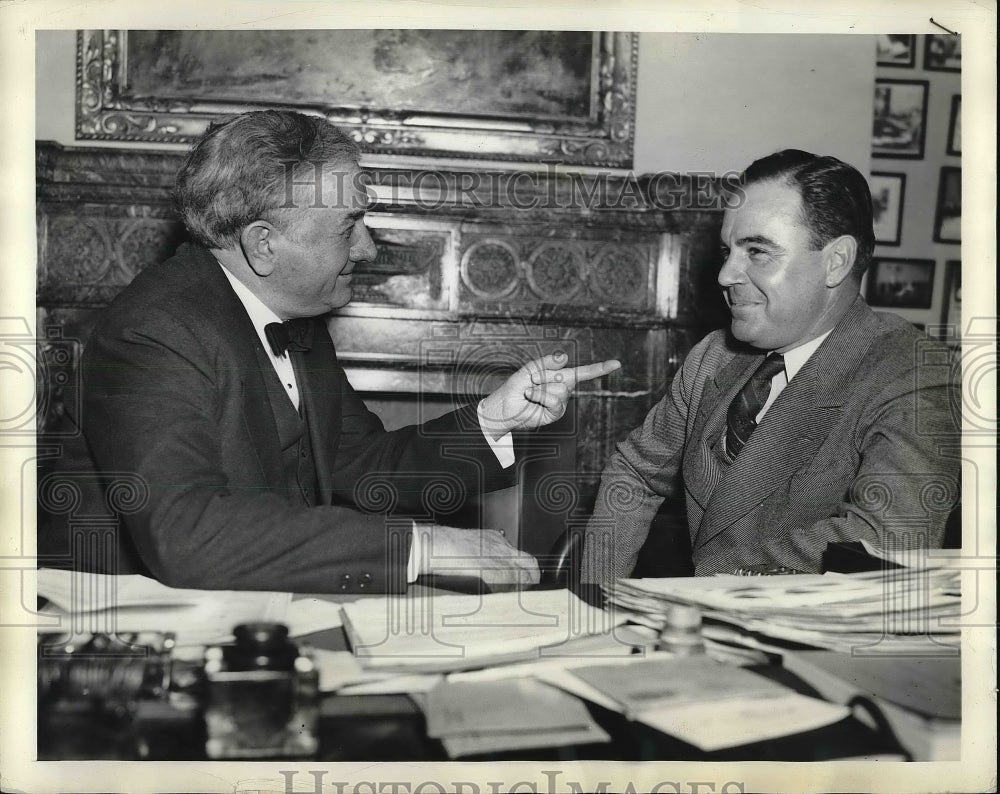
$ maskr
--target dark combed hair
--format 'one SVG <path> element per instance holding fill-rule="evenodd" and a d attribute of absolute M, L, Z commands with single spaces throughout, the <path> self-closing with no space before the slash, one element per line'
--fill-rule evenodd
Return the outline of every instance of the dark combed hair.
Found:
<path fill-rule="evenodd" d="M 874 248 L 873 209 L 870 190 L 867 180 L 856 168 L 832 156 L 820 156 L 799 150 L 787 149 L 757 160 L 744 171 L 741 181 L 743 185 L 769 181 L 785 181 L 798 189 L 802 200 L 805 223 L 811 231 L 813 248 L 819 249 L 835 238 L 844 235 L 851 235 L 857 241 L 857 252 L 852 274 L 859 280 L 869 266 Z"/>
<path fill-rule="evenodd" d="M 347 135 L 323 119 L 289 111 L 267 110 L 246 113 L 212 126 L 190 151 L 178 173 L 174 190 L 174 199 L 181 218 L 194 241 L 208 248 L 228 248 L 238 243 L 242 230 L 253 221 L 268 220 L 284 230 L 288 222 L 288 175 L 298 183 L 317 180 L 317 164 L 338 166 L 356 164 L 360 155 L 358 147 Z"/>

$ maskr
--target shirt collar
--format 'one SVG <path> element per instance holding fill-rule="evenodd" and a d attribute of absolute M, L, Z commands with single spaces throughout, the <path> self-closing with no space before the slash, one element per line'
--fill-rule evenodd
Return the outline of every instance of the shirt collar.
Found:
<path fill-rule="evenodd" d="M 790 381 L 822 343 L 829 335 L 832 331 L 832 328 L 820 336 L 794 348 L 788 351 L 783 354 L 786 377 Z"/>
<path fill-rule="evenodd" d="M 220 266 L 230 283 L 234 291 L 244 307 L 265 349 L 270 353 L 270 348 L 266 339 L 265 326 L 270 323 L 277 322 L 282 322 L 281 318 L 268 307 L 245 285 L 230 272 L 221 262 Z"/>
<path fill-rule="evenodd" d="M 256 328 L 261 329 L 267 324 L 273 322 L 282 322 L 281 318 L 268 307 L 245 285 L 238 279 L 224 266 L 220 264 L 220 266 L 249 315 Z"/>

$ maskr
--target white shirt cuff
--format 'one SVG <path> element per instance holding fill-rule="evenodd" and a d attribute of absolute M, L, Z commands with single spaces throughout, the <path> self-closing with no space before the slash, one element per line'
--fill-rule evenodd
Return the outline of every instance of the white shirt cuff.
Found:
<path fill-rule="evenodd" d="M 477 405 L 477 414 L 481 430 L 486 441 L 493 452 L 502 468 L 506 469 L 514 464 L 516 460 L 513 448 L 512 433 L 508 431 L 495 441 L 489 430 L 490 422 L 483 414 L 483 400 Z"/>

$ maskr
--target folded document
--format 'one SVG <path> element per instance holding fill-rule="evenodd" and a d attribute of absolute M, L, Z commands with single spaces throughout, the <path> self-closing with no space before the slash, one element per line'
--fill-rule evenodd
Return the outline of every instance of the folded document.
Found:
<path fill-rule="evenodd" d="M 444 672 L 520 660 L 574 653 L 574 645 L 593 635 L 610 633 L 621 622 L 605 611 L 588 605 L 567 590 L 540 590 L 482 595 L 402 596 L 357 601 L 343 605 L 344 625 L 354 653 L 365 668 L 386 670 Z M 587 652 L 600 654 L 600 650 L 588 647 Z"/>

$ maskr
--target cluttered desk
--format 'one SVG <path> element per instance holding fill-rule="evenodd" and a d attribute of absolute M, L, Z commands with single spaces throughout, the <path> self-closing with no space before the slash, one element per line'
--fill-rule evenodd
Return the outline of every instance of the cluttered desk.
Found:
<path fill-rule="evenodd" d="M 538 589 L 500 593 L 446 591 L 414 585 L 405 596 L 294 596 L 282 593 L 175 590 L 140 576 L 109 577 L 52 570 L 39 570 L 38 587 L 48 625 L 39 633 L 39 759 L 92 759 L 202 760 L 289 758 L 333 761 L 472 760 L 825 760 L 843 758 L 946 760 L 959 758 L 961 683 L 958 627 L 958 572 L 945 567 L 815 575 L 621 580 L 606 588 Z"/>

